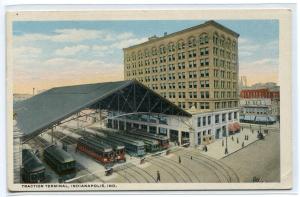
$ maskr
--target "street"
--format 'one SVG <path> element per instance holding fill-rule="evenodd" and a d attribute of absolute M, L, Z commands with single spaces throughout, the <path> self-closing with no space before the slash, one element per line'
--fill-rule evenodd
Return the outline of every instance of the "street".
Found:
<path fill-rule="evenodd" d="M 243 149 L 242 149 L 237 152 L 220 160 L 232 168 L 239 176 L 241 182 L 251 182 L 254 176 L 261 178 L 266 182 L 279 182 L 280 180 L 280 134 L 278 130 L 269 133 L 264 140 L 257 141 Z"/>

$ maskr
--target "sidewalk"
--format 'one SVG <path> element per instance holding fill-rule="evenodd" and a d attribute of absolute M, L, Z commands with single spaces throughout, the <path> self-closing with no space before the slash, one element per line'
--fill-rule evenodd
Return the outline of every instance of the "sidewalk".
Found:
<path fill-rule="evenodd" d="M 199 149 L 201 154 L 203 154 L 212 157 L 216 159 L 220 159 L 227 156 L 241 149 L 242 149 L 242 144 L 244 141 L 244 147 L 251 144 L 256 141 L 258 140 L 257 135 L 257 130 L 256 130 L 252 133 L 249 128 L 243 128 L 243 132 L 241 129 L 240 133 L 235 134 L 227 137 L 227 141 L 228 153 L 226 156 L 225 152 L 226 142 L 226 136 L 222 139 L 218 139 L 214 142 L 208 145 L 207 146 L 208 151 L 206 152 L 202 150 L 203 146 Z M 249 140 L 245 140 L 245 135 L 248 135 Z M 222 140 L 223 142 L 223 147 L 222 144 Z"/>

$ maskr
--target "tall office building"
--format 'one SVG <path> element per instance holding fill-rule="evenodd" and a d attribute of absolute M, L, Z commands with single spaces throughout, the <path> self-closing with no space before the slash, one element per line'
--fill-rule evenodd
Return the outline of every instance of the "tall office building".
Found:
<path fill-rule="evenodd" d="M 213 21 L 208 21 L 203 24 L 170 34 L 165 33 L 163 37 L 159 37 L 153 36 L 146 42 L 129 47 L 124 49 L 124 74 L 125 79 L 136 79 L 179 106 L 184 109 L 189 109 L 193 106 L 197 109 L 204 109 L 215 110 L 236 107 L 238 106 L 238 46 L 237 41 L 239 34 Z"/>
<path fill-rule="evenodd" d="M 123 49 L 124 53 L 124 79 L 135 79 L 157 92 L 161 95 L 180 107 L 192 113 L 195 120 L 193 124 L 198 133 L 206 133 L 208 141 L 228 135 L 233 121 L 238 122 L 238 103 L 239 98 L 238 93 L 238 74 L 239 70 L 238 57 L 238 40 L 239 34 L 220 24 L 214 21 L 207 21 L 205 23 L 170 34 L 164 33 L 163 37 L 151 36 L 148 41 Z M 214 117 L 206 131 L 201 132 L 202 126 L 206 120 L 207 116 Z M 221 116 L 222 120 L 218 121 Z M 198 136 L 199 140 L 202 136 Z"/>

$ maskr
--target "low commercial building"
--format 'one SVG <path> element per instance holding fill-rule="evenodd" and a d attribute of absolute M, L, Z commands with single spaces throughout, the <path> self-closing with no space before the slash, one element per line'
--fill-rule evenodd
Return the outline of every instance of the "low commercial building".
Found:
<path fill-rule="evenodd" d="M 241 99 L 240 100 L 241 114 L 240 118 L 241 122 L 255 123 L 262 124 L 272 124 L 279 120 L 280 108 L 279 90 L 274 90 L 266 88 L 262 89 L 246 89 L 242 90 L 240 95 Z"/>

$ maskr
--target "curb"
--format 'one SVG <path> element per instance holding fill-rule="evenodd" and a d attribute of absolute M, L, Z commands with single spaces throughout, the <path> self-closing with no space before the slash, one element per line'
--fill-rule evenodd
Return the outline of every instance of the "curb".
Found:
<path fill-rule="evenodd" d="M 225 158 L 231 155 L 232 154 L 244 149 L 245 148 L 250 145 L 260 140 L 258 139 L 244 146 L 244 148 L 239 149 L 230 153 L 231 154 L 228 154 L 223 157 L 222 157 L 219 159 L 218 160 Z"/>

